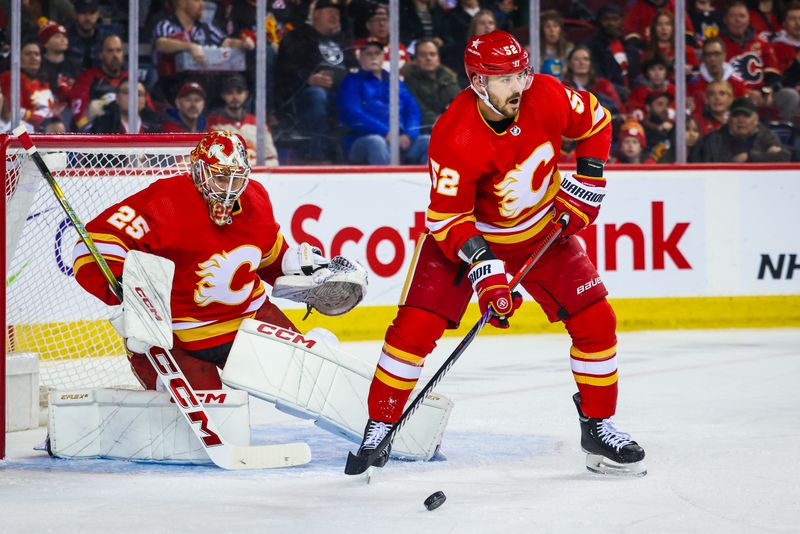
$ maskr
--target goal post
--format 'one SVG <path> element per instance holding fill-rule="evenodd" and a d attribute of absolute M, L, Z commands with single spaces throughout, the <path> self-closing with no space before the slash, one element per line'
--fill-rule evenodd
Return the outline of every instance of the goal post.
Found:
<path fill-rule="evenodd" d="M 19 354 L 35 354 L 39 362 L 40 392 L 45 393 L 54 389 L 94 387 L 140 387 L 127 362 L 122 341 L 107 321 L 110 308 L 78 286 L 72 272 L 72 249 L 79 238 L 55 197 L 14 136 L 0 135 L 0 154 L 4 164 L 5 191 L 3 210 L 5 225 L 2 248 L 5 277 L 1 298 L 5 333 L 4 354 L 0 364 L 0 458 L 5 456 L 6 409 L 11 404 L 6 389 L 7 358 Z M 189 170 L 189 153 L 203 135 L 199 134 L 144 134 L 98 135 L 67 134 L 63 135 L 33 135 L 32 139 L 43 156 L 54 153 L 65 153 L 66 167 L 54 171 L 53 175 L 81 221 L 86 223 L 112 204 L 140 190 L 156 180 Z"/>

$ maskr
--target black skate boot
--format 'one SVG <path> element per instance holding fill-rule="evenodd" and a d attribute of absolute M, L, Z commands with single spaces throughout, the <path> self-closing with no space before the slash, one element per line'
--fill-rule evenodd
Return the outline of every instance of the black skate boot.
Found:
<path fill-rule="evenodd" d="M 581 430 L 581 444 L 583 451 L 587 453 L 586 466 L 588 470 L 595 473 L 634 476 L 644 476 L 647 472 L 643 462 L 645 455 L 644 449 L 631 439 L 630 435 L 619 430 L 615 427 L 611 418 L 599 419 L 585 416 L 581 409 L 581 401 L 580 392 L 572 396 L 578 411 Z"/>
<path fill-rule="evenodd" d="M 366 457 L 370 455 L 377 447 L 394 425 L 393 423 L 387 423 L 375 420 L 369 419 L 365 428 L 363 440 L 357 452 L 357 456 Z M 391 442 L 380 454 L 372 465 L 376 467 L 383 467 L 388 461 L 391 450 Z"/>

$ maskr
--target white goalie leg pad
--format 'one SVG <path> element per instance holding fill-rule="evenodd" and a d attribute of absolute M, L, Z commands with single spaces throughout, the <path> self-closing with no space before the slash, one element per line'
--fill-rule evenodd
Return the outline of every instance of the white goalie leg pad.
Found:
<path fill-rule="evenodd" d="M 313 339 L 268 323 L 245 318 L 238 332 L 221 377 L 223 382 L 230 387 L 247 391 L 254 396 L 274 403 L 281 410 L 299 417 L 313 419 L 319 427 L 359 444 L 368 416 L 367 398 L 375 366 L 342 351 L 320 338 Z M 417 411 L 400 430 L 393 443 L 392 456 L 412 460 L 430 460 L 439 448 L 453 403 L 444 396 L 430 394 Z"/>
<path fill-rule="evenodd" d="M 48 425 L 51 453 L 55 456 L 65 458 L 105 458 L 126 460 L 189 464 L 212 464 L 206 451 L 166 392 L 114 389 L 79 389 L 52 391 L 49 398 Z M 195 392 L 227 442 L 237 445 L 250 445 L 250 422 L 248 396 L 244 391 L 210 390 Z"/>
<path fill-rule="evenodd" d="M 141 251 L 132 250 L 127 253 L 125 260 L 122 280 L 124 300 L 123 305 L 124 337 L 135 340 L 145 345 L 171 349 L 173 345 L 172 323 L 170 299 L 175 267 L 171 260 Z"/>

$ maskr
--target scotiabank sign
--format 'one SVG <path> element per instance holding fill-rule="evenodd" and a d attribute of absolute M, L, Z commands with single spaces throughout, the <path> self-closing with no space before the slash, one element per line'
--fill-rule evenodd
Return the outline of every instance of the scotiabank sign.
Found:
<path fill-rule="evenodd" d="M 789 269 L 791 253 L 800 253 L 794 232 L 789 230 L 794 206 L 800 201 L 800 178 L 797 170 L 769 171 L 716 170 L 610 171 L 609 191 L 596 224 L 581 233 L 583 244 L 613 296 L 621 298 L 781 294 L 800 294 L 800 271 L 788 281 L 785 275 L 778 279 L 763 275 L 762 257 L 774 249 L 774 267 L 781 253 L 786 256 L 784 271 Z M 354 257 L 369 269 L 370 285 L 365 305 L 395 304 L 400 295 L 418 236 L 424 229 L 424 216 L 428 201 L 429 180 L 425 172 L 383 174 L 366 172 L 362 174 L 275 174 L 259 177 L 270 191 L 277 217 L 288 239 L 294 242 L 306 241 L 319 247 L 328 255 L 344 254 Z M 783 193 L 775 198 L 775 186 Z M 762 221 L 775 221 L 766 227 Z M 792 227 L 800 227 L 797 219 Z"/>
<path fill-rule="evenodd" d="M 585 248 L 611 293 L 616 298 L 788 295 L 800 295 L 800 169 L 733 169 L 608 171 L 608 192 L 596 223 L 581 234 Z M 284 234 L 292 244 L 306 241 L 320 247 L 327 255 L 345 254 L 361 262 L 369 270 L 369 288 L 363 305 L 395 305 L 401 294 L 418 235 L 423 232 L 429 192 L 429 178 L 425 172 L 275 173 L 253 172 L 253 176 L 267 187 Z M 42 279 L 53 285 L 53 303 L 21 298 L 15 306 L 15 322 L 25 322 L 28 317 L 41 317 L 41 308 L 52 312 L 48 319 L 55 321 L 105 317 L 108 311 L 74 282 L 70 266 L 75 237 L 61 210 L 53 207 L 35 214 L 40 229 L 24 237 L 26 250 L 39 251 L 10 275 L 14 283 L 6 291 L 27 291 Z M 116 198 L 105 195 L 77 195 L 72 201 L 85 221 L 91 219 L 114 201 L 145 187 L 151 176 L 120 176 L 113 186 Z M 60 185 L 67 191 L 87 191 L 86 176 L 64 176 Z M 80 303 L 69 308 L 61 305 L 64 300 Z M 300 306 L 281 300 L 281 307 Z M 77 315 L 64 310 L 81 310 Z"/>

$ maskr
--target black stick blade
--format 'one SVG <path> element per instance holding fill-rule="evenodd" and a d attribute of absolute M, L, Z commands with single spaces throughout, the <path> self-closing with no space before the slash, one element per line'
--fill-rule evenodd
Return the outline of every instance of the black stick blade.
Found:
<path fill-rule="evenodd" d="M 356 475 L 364 473 L 370 466 L 369 457 L 363 457 L 349 452 L 344 471 L 346 475 Z"/>

